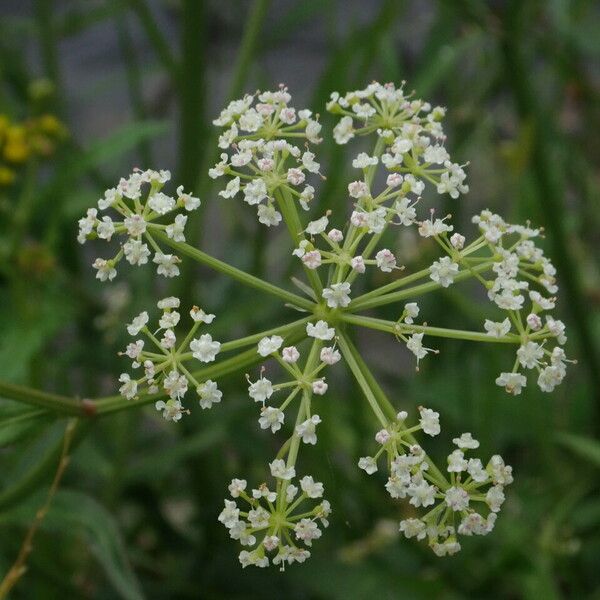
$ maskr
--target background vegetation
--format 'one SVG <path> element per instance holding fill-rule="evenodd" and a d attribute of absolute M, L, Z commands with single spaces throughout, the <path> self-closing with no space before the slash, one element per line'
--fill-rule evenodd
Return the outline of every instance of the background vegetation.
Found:
<path fill-rule="evenodd" d="M 260 478 L 276 447 L 272 436 L 258 430 L 241 374 L 224 382 L 226 402 L 211 411 L 195 410 L 178 425 L 166 424 L 151 407 L 78 423 L 70 446 L 71 461 L 32 547 L 28 572 L 14 589 L 13 598 L 319 598 L 600 598 L 600 394 L 599 239 L 600 10 L 592 0 L 273 1 L 36 0 L 31 2 L 4 1 L 0 34 L 0 379 L 78 398 L 112 395 L 123 363 L 115 354 L 125 345 L 123 324 L 162 294 L 177 293 L 219 313 L 216 332 L 223 337 L 266 329 L 284 314 L 282 307 L 208 271 L 191 268 L 169 286 L 155 282 L 149 268 L 121 273 L 113 285 L 98 284 L 88 264 L 93 255 L 76 244 L 76 219 L 134 165 L 174 170 L 175 180 L 202 195 L 202 214 L 191 223 L 193 244 L 285 284 L 290 267 L 281 258 L 284 230 L 267 239 L 241 205 L 218 200 L 205 172 L 215 157 L 215 135 L 209 121 L 229 98 L 283 81 L 289 84 L 297 105 L 322 112 L 328 93 L 362 87 L 372 79 L 404 81 L 421 96 L 448 107 L 449 148 L 459 161 L 469 161 L 470 195 L 442 207 L 467 223 L 470 215 L 486 206 L 517 222 L 528 219 L 547 228 L 547 250 L 560 270 L 560 305 L 570 330 L 568 353 L 578 359 L 564 385 L 548 396 L 531 387 L 518 397 L 507 397 L 492 381 L 511 360 L 501 349 L 451 341 L 416 374 L 404 351 L 386 336 L 370 335 L 358 340 L 396 404 L 410 410 L 421 404 L 441 410 L 444 444 L 455 434 L 470 429 L 482 443 L 483 454 L 500 451 L 515 468 L 516 480 L 493 536 L 466 541 L 459 556 L 438 560 L 425 546 L 397 538 L 397 523 L 408 510 L 387 496 L 381 481 L 366 478 L 354 465 L 370 444 L 375 426 L 357 389 L 340 364 L 321 413 L 326 423 L 318 449 L 303 452 L 302 465 L 322 480 L 334 507 L 334 521 L 307 564 L 284 572 L 239 569 L 236 548 L 216 519 L 230 477 Z M 8 571 L 56 472 L 67 422 L 42 409 L 0 398 L 0 575 Z M 484 312 L 453 289 L 428 300 L 425 310 L 431 323 L 481 329 Z M 328 177 L 320 192 L 319 206 L 344 209 L 348 155 L 326 138 L 319 151 Z M 408 268 L 421 268 L 433 259 L 417 240 L 402 238 L 399 254 Z"/>

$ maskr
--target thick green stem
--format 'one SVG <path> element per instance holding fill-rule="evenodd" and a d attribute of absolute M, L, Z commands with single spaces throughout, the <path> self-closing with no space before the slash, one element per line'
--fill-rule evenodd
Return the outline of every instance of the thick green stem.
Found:
<path fill-rule="evenodd" d="M 297 307 L 312 311 L 314 305 L 311 301 L 256 277 L 209 255 L 185 243 L 174 241 L 167 236 L 162 232 L 157 230 L 153 232 L 153 237 L 165 244 L 175 249 L 178 253 L 189 257 L 198 262 L 227 275 L 249 286 L 275 296 Z"/>
<path fill-rule="evenodd" d="M 390 419 L 395 419 L 395 412 L 392 407 L 391 414 L 388 408 L 389 418 L 387 418 L 382 409 L 366 378 L 364 376 L 357 361 L 357 352 L 343 332 L 338 331 L 338 343 L 347 364 L 362 390 L 377 419 L 384 428 L 388 426 Z"/>
<path fill-rule="evenodd" d="M 90 410 L 93 414 L 93 404 L 90 400 L 79 401 L 75 399 L 30 388 L 23 386 L 2 381 L 0 381 L 0 396 L 12 400 L 18 401 L 27 404 L 45 408 L 61 415 L 70 416 L 90 416 Z"/>
<path fill-rule="evenodd" d="M 354 358 L 357 367 L 360 371 L 372 394 L 383 408 L 390 420 L 396 420 L 396 410 L 363 359 L 360 353 L 348 338 L 345 339 L 347 345 Z M 447 483 L 447 479 L 428 456 L 427 461 L 430 467 L 430 471 L 439 478 L 442 482 Z M 418 444 L 416 439 L 411 433 L 403 433 L 405 439 L 413 444 Z"/>
<path fill-rule="evenodd" d="M 171 48 L 158 25 L 158 21 L 154 17 L 147 3 L 143 0 L 128 0 L 131 7 L 136 14 L 158 58 L 171 77 L 172 81 L 176 84 L 179 76 L 180 67 L 175 57 L 171 52 Z"/>
<path fill-rule="evenodd" d="M 285 221 L 292 239 L 296 247 L 304 237 L 302 233 L 304 228 L 301 223 L 295 204 L 294 200 L 290 193 L 286 190 L 281 190 L 277 189 L 275 193 L 282 215 Z M 319 276 L 316 270 L 310 269 L 303 264 L 304 270 L 317 298 L 321 298 L 323 287 Z"/>

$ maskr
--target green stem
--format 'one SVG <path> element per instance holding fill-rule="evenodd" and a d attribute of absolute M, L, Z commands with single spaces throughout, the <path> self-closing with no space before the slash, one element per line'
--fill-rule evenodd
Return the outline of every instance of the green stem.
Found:
<path fill-rule="evenodd" d="M 291 237 L 296 247 L 304 237 L 302 233 L 304 228 L 301 223 L 294 200 L 290 193 L 286 190 L 277 189 L 275 194 L 278 204 L 289 231 Z M 316 270 L 310 269 L 303 263 L 304 270 L 317 298 L 321 298 L 323 287 L 319 276 Z"/>
<path fill-rule="evenodd" d="M 150 9 L 144 0 L 128 0 L 131 7 L 136 14 L 150 41 L 157 56 L 169 74 L 173 82 L 177 84 L 180 68 L 172 52 L 169 44 L 163 35 Z"/>
<path fill-rule="evenodd" d="M 390 333 L 423 333 L 430 336 L 472 341 L 492 343 L 521 344 L 521 338 L 516 335 L 509 335 L 498 338 L 490 336 L 486 333 L 417 325 L 398 324 L 397 322 L 357 315 L 342 313 L 339 318 L 347 323 Z"/>
<path fill-rule="evenodd" d="M 364 310 L 378 306 L 394 303 L 404 299 L 416 297 L 442 288 L 441 284 L 431 281 L 430 282 L 415 286 L 403 291 L 376 296 L 371 296 L 368 298 L 358 297 L 350 303 L 349 308 L 353 310 Z M 456 283 L 473 277 L 475 273 L 479 273 L 488 270 L 492 264 L 485 263 L 468 270 L 461 271 L 455 276 L 454 281 Z M 399 287 L 398 283 L 394 282 L 395 286 Z"/>
<path fill-rule="evenodd" d="M 179 253 L 193 259 L 200 263 L 225 274 L 249 286 L 270 294 L 284 300 L 297 307 L 312 311 L 314 305 L 311 301 L 258 278 L 209 255 L 185 243 L 174 241 L 160 231 L 154 231 L 153 236 L 165 244 L 173 248 Z"/>
<path fill-rule="evenodd" d="M 396 420 L 396 410 L 370 370 L 368 366 L 364 361 L 360 353 L 348 338 L 344 338 L 355 361 L 356 366 L 367 385 L 370 392 L 383 408 L 388 416 L 389 420 Z M 427 455 L 427 461 L 430 467 L 430 471 L 443 482 L 447 484 L 447 479 Z M 411 444 L 418 444 L 416 438 L 410 433 L 404 432 L 403 435 Z"/>
<path fill-rule="evenodd" d="M 338 343 L 347 364 L 356 379 L 380 424 L 385 428 L 389 423 L 390 419 L 395 419 L 395 412 L 392 407 L 391 413 L 388 407 L 389 419 L 386 417 L 380 405 L 367 380 L 361 370 L 357 360 L 358 353 L 345 334 L 338 330 Z"/>
<path fill-rule="evenodd" d="M 90 410 L 93 415 L 93 403 L 88 400 L 80 401 L 67 397 L 46 392 L 7 382 L 0 381 L 0 396 L 27 404 L 48 409 L 56 413 L 67 416 L 90 416 Z"/>

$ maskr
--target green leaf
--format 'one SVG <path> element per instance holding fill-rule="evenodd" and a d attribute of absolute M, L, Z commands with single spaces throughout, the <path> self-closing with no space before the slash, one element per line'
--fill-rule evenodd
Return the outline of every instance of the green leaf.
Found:
<path fill-rule="evenodd" d="M 132 569 L 127 556 L 125 546 L 115 519 L 102 505 L 92 498 L 82 493 L 69 490 L 59 490 L 53 499 L 48 513 L 40 528 L 60 533 L 77 531 L 82 533 L 88 541 L 88 549 L 102 567 L 108 579 L 119 596 L 126 600 L 143 600 L 144 596 L 139 583 Z M 18 506 L 13 510 L 0 516 L 0 524 L 17 524 L 27 526 L 31 521 L 36 508 L 45 500 L 37 494 L 32 501 Z"/>
<path fill-rule="evenodd" d="M 595 466 L 600 468 L 600 441 L 587 437 L 570 433 L 559 433 L 555 436 L 557 442 L 579 456 L 585 459 Z"/>

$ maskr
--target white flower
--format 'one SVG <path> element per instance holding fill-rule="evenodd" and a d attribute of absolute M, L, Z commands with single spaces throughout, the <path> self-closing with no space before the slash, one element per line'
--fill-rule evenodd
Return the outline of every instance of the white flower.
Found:
<path fill-rule="evenodd" d="M 234 478 L 228 487 L 228 489 L 232 497 L 236 498 L 239 497 L 242 492 L 246 490 L 247 486 L 247 481 L 245 480 Z"/>
<path fill-rule="evenodd" d="M 327 216 L 324 216 L 319 219 L 315 221 L 311 221 L 304 231 L 310 235 L 317 235 L 322 233 L 326 230 L 329 221 Z"/>
<path fill-rule="evenodd" d="M 434 261 L 430 268 L 430 277 L 434 282 L 438 283 L 445 288 L 450 286 L 453 282 L 459 270 L 459 265 L 455 263 L 448 257 L 442 257 L 439 261 Z"/>
<path fill-rule="evenodd" d="M 397 265 L 395 256 L 393 254 L 389 249 L 383 249 L 378 252 L 377 253 L 375 258 L 377 266 L 382 272 L 391 272 Z"/>
<path fill-rule="evenodd" d="M 281 222 L 282 218 L 281 214 L 275 209 L 273 205 L 268 205 L 260 204 L 257 208 L 257 213 L 259 222 L 269 227 L 272 226 L 277 226 Z"/>
<path fill-rule="evenodd" d="M 177 370 L 171 370 L 163 381 L 163 386 L 165 390 L 172 399 L 177 400 L 181 399 L 187 391 L 188 387 L 188 383 L 186 378 L 184 375 L 180 375 Z"/>
<path fill-rule="evenodd" d="M 112 281 L 116 275 L 116 270 L 113 265 L 112 261 L 108 261 L 100 258 L 97 258 L 92 265 L 98 271 L 96 274 L 96 278 L 103 282 L 107 281 Z"/>
<path fill-rule="evenodd" d="M 176 309 L 180 307 L 180 300 L 176 297 L 171 296 L 162 299 L 157 302 L 157 307 L 162 310 L 171 309 Z"/>
<path fill-rule="evenodd" d="M 119 392 L 126 398 L 130 400 L 136 396 L 137 392 L 137 382 L 130 377 L 127 373 L 122 373 L 119 378 L 119 380 L 123 385 L 119 388 Z"/>
<path fill-rule="evenodd" d="M 368 196 L 370 192 L 367 184 L 363 181 L 354 181 L 348 185 L 348 192 L 350 196 L 357 199 L 362 198 Z"/>
<path fill-rule="evenodd" d="M 389 440 L 391 436 L 390 435 L 389 431 L 386 429 L 382 429 L 375 434 L 375 441 L 381 445 L 385 445 Z"/>
<path fill-rule="evenodd" d="M 564 378 L 566 372 L 564 366 L 560 367 L 556 365 L 550 365 L 541 370 L 538 377 L 537 383 L 541 390 L 545 392 L 552 392 L 556 386 L 560 384 Z"/>
<path fill-rule="evenodd" d="M 512 468 L 510 465 L 506 465 L 504 461 L 500 455 L 493 455 L 491 458 L 486 468 L 491 477 L 494 484 L 497 485 L 510 485 L 513 481 Z"/>
<path fill-rule="evenodd" d="M 261 201 L 266 198 L 268 193 L 266 185 L 263 179 L 257 178 L 250 181 L 244 188 L 244 201 L 250 205 L 255 205 L 260 204 Z"/>
<path fill-rule="evenodd" d="M 314 157 L 315 159 L 315 154 L 309 151 L 305 151 L 302 156 L 302 163 L 305 168 L 310 172 L 314 173 L 318 173 L 320 167 L 319 163 L 315 162 Z"/>
<path fill-rule="evenodd" d="M 416 210 L 413 205 L 410 205 L 410 200 L 407 198 L 403 198 L 398 200 L 394 203 L 394 210 L 399 219 L 400 223 L 405 226 L 410 226 L 415 221 L 416 217 Z"/>
<path fill-rule="evenodd" d="M 345 144 L 354 137 L 354 133 L 353 122 L 352 118 L 348 116 L 344 116 L 336 125 L 333 130 L 333 135 L 336 143 L 341 144 Z"/>
<path fill-rule="evenodd" d="M 320 538 L 322 533 L 315 522 L 307 518 L 303 518 L 295 525 L 294 530 L 297 539 L 301 540 L 308 546 L 312 546 L 312 540 Z"/>
<path fill-rule="evenodd" d="M 506 336 L 510 332 L 511 328 L 511 324 L 509 319 L 505 318 L 503 322 L 494 322 L 490 320 L 486 319 L 484 323 L 484 328 L 489 336 L 499 338 Z"/>
<path fill-rule="evenodd" d="M 238 192 L 240 187 L 240 177 L 236 177 L 229 181 L 225 189 L 217 194 L 225 198 L 231 198 L 235 196 Z"/>
<path fill-rule="evenodd" d="M 405 536 L 408 539 L 415 537 L 419 540 L 425 539 L 427 532 L 427 526 L 423 521 L 413 518 L 401 520 L 400 524 L 399 529 Z"/>
<path fill-rule="evenodd" d="M 193 353 L 193 357 L 200 361 L 205 363 L 214 361 L 217 354 L 219 353 L 221 345 L 219 341 L 213 341 L 211 334 L 202 334 L 199 339 L 193 339 L 190 343 L 190 349 Z"/>
<path fill-rule="evenodd" d="M 307 444 L 315 445 L 317 441 L 316 427 L 321 421 L 320 416 L 315 414 L 308 419 L 301 423 L 296 427 L 296 431 L 297 435 L 301 437 L 303 442 Z"/>
<path fill-rule="evenodd" d="M 292 479 L 295 475 L 295 469 L 293 466 L 287 467 L 283 459 L 276 459 L 269 464 L 269 465 L 272 476 L 278 479 L 287 480 Z"/>
<path fill-rule="evenodd" d="M 218 388 L 216 382 L 209 379 L 197 387 L 196 391 L 199 397 L 199 403 L 202 409 L 207 409 L 211 408 L 213 404 L 221 402 L 222 397 L 222 393 Z"/>
<path fill-rule="evenodd" d="M 176 206 L 176 201 L 171 197 L 161 192 L 157 192 L 148 198 L 148 206 L 154 211 L 160 215 L 164 215 L 173 210 Z"/>
<path fill-rule="evenodd" d="M 251 382 L 248 389 L 249 395 L 255 402 L 264 402 L 270 398 L 273 393 L 273 387 L 271 381 L 261 376 L 256 382 Z"/>
<path fill-rule="evenodd" d="M 149 320 L 148 312 L 144 311 L 137 316 L 132 320 L 131 324 L 127 325 L 127 331 L 130 335 L 135 336 L 145 327 Z"/>
<path fill-rule="evenodd" d="M 165 232 L 167 236 L 175 241 L 180 242 L 185 242 L 184 230 L 187 222 L 187 215 L 177 214 L 174 223 L 166 227 Z"/>
<path fill-rule="evenodd" d="M 99 238 L 109 241 L 111 240 L 112 236 L 115 232 L 115 227 L 113 222 L 111 218 L 107 216 L 104 216 L 97 226 L 97 233 Z"/>
<path fill-rule="evenodd" d="M 327 237 L 332 241 L 336 243 L 338 243 L 342 241 L 344 237 L 342 232 L 338 229 L 333 228 L 335 229 L 332 229 L 327 233 Z"/>
<path fill-rule="evenodd" d="M 259 422 L 261 429 L 266 429 L 270 428 L 273 434 L 274 433 L 279 430 L 284 421 L 284 413 L 279 409 L 275 407 L 267 407 L 262 409 L 261 415 L 259 418 Z"/>
<path fill-rule="evenodd" d="M 448 466 L 447 471 L 451 473 L 459 473 L 467 470 L 468 464 L 464 458 L 464 454 L 461 450 L 457 449 L 452 452 L 448 457 Z"/>
<path fill-rule="evenodd" d="M 325 347 L 321 349 L 320 356 L 320 360 L 326 364 L 331 365 L 335 364 L 341 360 L 341 354 L 333 347 Z"/>
<path fill-rule="evenodd" d="M 260 340 L 258 346 L 258 352 L 261 356 L 266 357 L 278 351 L 281 346 L 283 342 L 283 337 L 276 335 L 269 337 L 265 337 Z"/>
<path fill-rule="evenodd" d="M 407 493 L 410 498 L 409 503 L 418 508 L 419 506 L 426 507 L 435 503 L 435 496 L 437 489 L 435 486 L 428 484 L 426 480 L 420 475 L 415 475 L 411 483 L 407 489 Z"/>
<path fill-rule="evenodd" d="M 419 407 L 420 417 L 419 423 L 423 431 L 427 434 L 431 436 L 435 436 L 440 433 L 439 414 L 431 409 L 427 408 Z"/>
<path fill-rule="evenodd" d="M 283 348 L 282 353 L 282 358 L 285 362 L 290 363 L 296 363 L 300 356 L 299 352 L 295 346 L 291 346 Z"/>
<path fill-rule="evenodd" d="M 126 260 L 132 265 L 142 265 L 147 263 L 151 253 L 147 245 L 140 240 L 129 239 L 123 246 L 123 248 Z"/>
<path fill-rule="evenodd" d="M 159 400 L 155 403 L 155 407 L 157 411 L 162 411 L 162 415 L 165 420 L 171 420 L 175 422 L 179 421 L 182 417 L 183 412 L 183 408 L 180 401 L 176 399 L 170 399 L 166 401 Z"/>
<path fill-rule="evenodd" d="M 179 269 L 177 265 L 180 260 L 176 255 L 164 254 L 161 252 L 156 252 L 152 261 L 159 266 L 157 266 L 157 273 L 166 277 L 174 277 L 179 275 Z"/>
<path fill-rule="evenodd" d="M 537 331 L 541 329 L 543 324 L 541 319 L 539 315 L 531 313 L 527 316 L 526 321 L 528 325 L 532 331 Z"/>
<path fill-rule="evenodd" d="M 322 296 L 327 302 L 327 304 L 330 308 L 347 307 L 351 301 L 350 297 L 351 287 L 348 282 L 346 282 L 333 284 L 329 287 L 323 289 Z"/>
<path fill-rule="evenodd" d="M 144 340 L 138 340 L 127 345 L 125 354 L 130 358 L 134 360 L 138 360 L 143 349 L 144 345 Z"/>
<path fill-rule="evenodd" d="M 366 456 L 360 458 L 358 462 L 359 468 L 363 470 L 370 475 L 374 473 L 378 470 L 376 460 L 372 457 Z"/>
<path fill-rule="evenodd" d="M 351 259 L 351 265 L 352 269 L 358 273 L 364 273 L 366 269 L 365 263 L 363 257 L 361 256 L 356 256 Z"/>
<path fill-rule="evenodd" d="M 411 302 L 404 305 L 404 312 L 405 316 L 403 321 L 408 324 L 412 324 L 414 320 L 419 314 L 420 310 L 418 304 L 415 302 Z"/>
<path fill-rule="evenodd" d="M 196 210 L 200 206 L 201 202 L 199 198 L 195 197 L 188 193 L 185 193 L 182 184 L 176 190 L 178 196 L 178 200 L 184 207 L 187 211 L 191 211 Z"/>
<path fill-rule="evenodd" d="M 163 337 L 160 341 L 160 345 L 165 349 L 170 349 L 175 347 L 176 342 L 176 338 L 175 334 L 172 329 L 168 329 L 164 331 Z"/>
<path fill-rule="evenodd" d="M 324 379 L 318 379 L 312 382 L 312 390 L 314 394 L 319 395 L 324 395 L 326 392 L 328 388 L 328 384 L 326 383 Z"/>
<path fill-rule="evenodd" d="M 137 237 L 141 235 L 146 232 L 147 227 L 147 223 L 142 215 L 138 214 L 133 214 L 124 218 L 123 223 L 126 229 L 128 234 L 133 237 Z"/>
<path fill-rule="evenodd" d="M 239 515 L 240 511 L 237 507 L 235 502 L 230 500 L 225 500 L 225 507 L 221 513 L 219 514 L 218 519 L 225 527 L 230 528 L 234 526 L 239 520 Z"/>
<path fill-rule="evenodd" d="M 306 332 L 309 337 L 326 341 L 330 340 L 334 337 L 335 333 L 334 328 L 329 328 L 328 323 L 322 320 L 318 320 L 316 324 L 308 323 L 306 327 Z"/>
<path fill-rule="evenodd" d="M 315 482 L 312 476 L 307 475 L 303 477 L 300 481 L 300 486 L 303 492 L 310 498 L 314 499 L 322 497 L 324 492 L 323 484 L 320 482 Z"/>
<path fill-rule="evenodd" d="M 418 230 L 419 234 L 423 237 L 430 237 L 439 235 L 444 232 L 449 232 L 453 230 L 453 226 L 447 224 L 441 219 L 436 219 L 435 221 L 431 220 L 426 220 L 421 223 Z"/>
<path fill-rule="evenodd" d="M 290 168 L 287 172 L 287 181 L 293 185 L 301 185 L 305 180 L 305 175 L 300 169 L 296 168 Z"/>
<path fill-rule="evenodd" d="M 406 345 L 408 350 L 412 352 L 416 356 L 417 360 L 417 369 L 420 360 L 425 357 L 428 352 L 433 350 L 423 347 L 422 342 L 424 334 L 422 333 L 415 333 L 410 336 L 407 341 Z"/>
<path fill-rule="evenodd" d="M 462 511 L 466 509 L 469 505 L 469 494 L 462 488 L 453 486 L 448 489 L 445 494 L 445 501 L 448 506 L 454 511 Z"/>
<path fill-rule="evenodd" d="M 496 378 L 495 382 L 497 385 L 505 388 L 507 392 L 513 395 L 519 395 L 521 392 L 523 387 L 526 387 L 526 377 L 519 373 L 513 373 L 503 372 Z"/>
<path fill-rule="evenodd" d="M 502 505 L 505 499 L 505 496 L 503 492 L 503 487 L 500 485 L 493 485 L 487 492 L 486 497 L 486 501 L 491 511 L 495 513 L 500 511 Z"/>
<path fill-rule="evenodd" d="M 376 156 L 371 157 L 367 154 L 365 152 L 361 152 L 352 162 L 352 166 L 355 168 L 365 169 L 371 166 L 377 165 L 379 161 Z"/>
<path fill-rule="evenodd" d="M 215 318 L 214 314 L 205 313 L 205 311 L 194 305 L 190 311 L 190 315 L 194 322 L 201 322 L 207 324 L 209 324 L 213 322 Z"/>
<path fill-rule="evenodd" d="M 529 369 L 535 368 L 543 357 L 544 353 L 542 346 L 534 342 L 529 341 L 519 347 L 517 351 L 517 358 L 522 366 Z"/>
<path fill-rule="evenodd" d="M 459 250 L 463 249 L 466 239 L 464 236 L 458 233 L 454 233 L 450 238 L 450 242 L 453 247 L 458 250 Z"/>
<path fill-rule="evenodd" d="M 487 471 L 483 467 L 482 463 L 480 459 L 469 459 L 468 463 L 467 470 L 469 474 L 475 482 L 483 482 L 487 480 L 488 476 Z"/>
<path fill-rule="evenodd" d="M 316 269 L 320 266 L 322 262 L 322 258 L 321 253 L 317 250 L 312 250 L 307 252 L 302 256 L 301 260 L 308 268 L 312 269 Z"/>
<path fill-rule="evenodd" d="M 480 444 L 477 440 L 473 438 L 471 433 L 467 432 L 462 434 L 459 438 L 455 438 L 451 441 L 461 449 L 474 449 L 478 448 Z"/>

